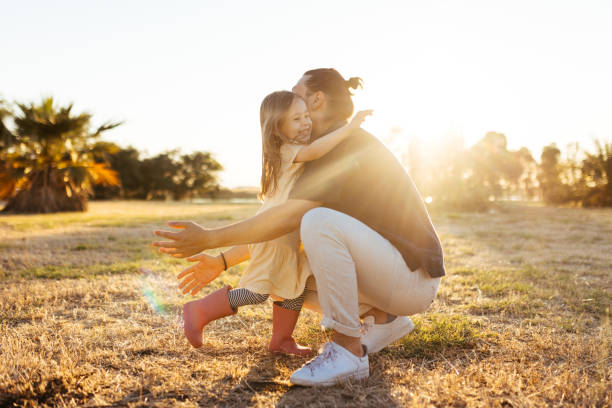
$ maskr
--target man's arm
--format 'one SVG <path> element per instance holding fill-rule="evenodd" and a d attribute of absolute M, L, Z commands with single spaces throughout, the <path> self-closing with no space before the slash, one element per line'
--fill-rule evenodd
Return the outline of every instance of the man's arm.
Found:
<path fill-rule="evenodd" d="M 302 217 L 308 210 L 320 206 L 319 202 L 291 199 L 280 205 L 237 223 L 214 229 L 206 229 L 193 222 L 170 221 L 167 225 L 183 230 L 178 232 L 172 232 L 158 230 L 154 231 L 155 235 L 172 240 L 154 242 L 153 246 L 160 247 L 160 252 L 167 253 L 175 257 L 182 258 L 195 255 L 203 250 L 236 245 L 268 241 L 279 237 L 299 228 Z"/>

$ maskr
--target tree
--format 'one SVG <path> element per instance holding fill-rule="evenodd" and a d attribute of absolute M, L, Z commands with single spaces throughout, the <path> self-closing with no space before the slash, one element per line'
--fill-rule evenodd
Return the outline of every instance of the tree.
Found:
<path fill-rule="evenodd" d="M 402 155 L 404 164 L 408 169 L 422 195 L 427 199 L 432 199 L 430 207 L 451 208 L 456 210 L 477 211 L 484 211 L 490 206 L 489 198 L 490 190 L 484 186 L 480 177 L 475 174 L 471 151 L 465 148 L 463 138 L 459 136 L 448 137 L 443 143 L 437 145 L 435 149 L 423 149 L 418 139 L 413 139 L 409 147 L 409 151 Z M 425 151 L 429 151 L 429 157 Z"/>
<path fill-rule="evenodd" d="M 121 187 L 100 185 L 94 186 L 94 197 L 98 199 L 122 198 L 135 199 L 165 199 L 172 198 L 177 200 L 214 194 L 219 188 L 216 172 L 222 170 L 222 166 L 212 157 L 211 153 L 198 151 L 180 156 L 176 150 L 161 153 L 153 157 L 141 160 L 139 151 L 132 147 L 122 148 L 111 142 L 96 142 L 92 148 L 92 153 L 96 162 L 108 165 L 116 172 L 121 183 Z"/>
<path fill-rule="evenodd" d="M 116 154 L 112 155 L 110 160 L 111 166 L 119 175 L 121 185 L 120 196 L 124 198 L 133 199 L 141 199 L 145 198 L 145 193 L 143 187 L 143 181 L 145 177 L 143 174 L 142 163 L 140 159 L 140 152 L 133 147 L 121 148 Z"/>
<path fill-rule="evenodd" d="M 582 177 L 585 184 L 589 189 L 585 196 L 582 199 L 582 205 L 587 207 L 600 206 L 612 206 L 612 142 L 601 142 L 597 140 L 595 142 L 596 149 L 595 153 L 586 152 L 586 157 L 582 163 Z"/>
<path fill-rule="evenodd" d="M 554 143 L 544 147 L 541 156 L 541 162 L 538 168 L 538 173 L 537 178 L 539 183 L 543 201 L 549 204 L 560 204 L 566 202 L 570 199 L 570 191 L 568 186 L 562 182 L 561 177 L 564 168 L 560 162 L 560 151 Z"/>
<path fill-rule="evenodd" d="M 174 177 L 175 185 L 173 192 L 173 198 L 176 200 L 201 196 L 207 193 L 214 192 L 219 188 L 217 178 L 215 173 L 223 169 L 220 163 L 215 160 L 209 152 L 195 152 L 194 153 L 181 156 L 181 159 L 176 176 Z"/>
<path fill-rule="evenodd" d="M 503 133 L 493 132 L 488 132 L 480 141 L 471 148 L 470 155 L 471 167 L 473 171 L 473 176 L 478 184 L 488 191 L 488 195 L 495 199 L 504 198 L 508 198 L 519 193 L 521 185 L 522 178 L 528 165 L 531 155 L 527 149 L 523 148 L 517 151 L 508 150 L 506 137 Z"/>
<path fill-rule="evenodd" d="M 93 158 L 96 163 L 104 164 L 116 171 L 117 171 L 114 165 L 114 159 L 121 149 L 117 144 L 105 141 L 98 141 L 92 145 L 91 151 Z M 120 183 L 120 185 L 112 185 L 96 184 L 93 186 L 92 197 L 98 199 L 109 199 L 119 197 L 124 184 L 120 172 L 117 172 Z"/>
<path fill-rule="evenodd" d="M 91 114 L 83 113 L 76 116 L 72 114 L 72 105 L 56 108 L 52 98 L 44 98 L 40 104 L 17 104 L 20 112 L 13 116 L 16 130 L 9 136 L 3 135 L 0 153 L 0 199 L 7 199 L 8 203 L 2 211 L 16 213 L 47 213 L 63 211 L 85 211 L 87 207 L 87 196 L 93 184 L 119 185 L 116 173 L 105 164 L 95 162 L 91 148 L 93 140 L 97 139 L 102 133 L 114 128 L 121 123 L 105 123 L 92 132 L 90 128 Z M 2 125 L 3 133 L 6 126 Z"/>
<path fill-rule="evenodd" d="M 180 166 L 176 159 L 179 150 L 173 150 L 161 153 L 153 157 L 145 159 L 141 163 L 142 187 L 145 200 L 155 199 L 166 199 L 172 197 L 175 186 L 175 178 Z"/>
<path fill-rule="evenodd" d="M 536 179 L 537 172 L 537 163 L 528 148 L 522 147 L 517 151 L 513 152 L 515 159 L 520 162 L 523 170 L 518 182 L 518 188 L 522 193 L 524 199 L 531 200 L 537 195 L 537 177 Z"/>
<path fill-rule="evenodd" d="M 10 117 L 12 113 L 4 101 L 0 99 L 0 198 L 9 196 L 13 188 L 13 183 L 10 176 L 11 165 L 4 159 L 4 155 L 8 153 L 8 149 L 15 144 L 17 139 L 5 124 L 5 120 Z"/>
<path fill-rule="evenodd" d="M 12 113 L 10 109 L 4 100 L 0 99 L 0 150 L 4 150 L 9 148 L 9 146 L 14 145 L 16 141 L 16 137 L 10 131 L 4 122 L 7 118 L 11 117 Z"/>

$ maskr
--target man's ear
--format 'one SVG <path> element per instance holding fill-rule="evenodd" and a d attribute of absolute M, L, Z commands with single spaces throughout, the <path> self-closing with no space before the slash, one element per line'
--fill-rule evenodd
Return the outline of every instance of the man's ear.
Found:
<path fill-rule="evenodd" d="M 326 95 L 321 91 L 317 91 L 311 95 L 311 110 L 318 110 L 322 108 L 325 104 L 326 100 Z"/>

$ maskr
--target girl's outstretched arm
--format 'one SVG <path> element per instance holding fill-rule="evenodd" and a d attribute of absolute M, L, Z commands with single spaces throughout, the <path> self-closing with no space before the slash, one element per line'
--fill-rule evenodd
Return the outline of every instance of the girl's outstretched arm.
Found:
<path fill-rule="evenodd" d="M 190 278 L 184 280 L 178 285 L 184 294 L 190 292 L 193 296 L 209 283 L 215 279 L 225 270 L 233 266 L 243 262 L 250 258 L 250 252 L 247 244 L 235 246 L 226 251 L 222 252 L 223 255 L 212 256 L 204 253 L 187 258 L 188 261 L 195 262 L 199 262 L 187 268 L 177 276 L 177 280 L 187 276 Z"/>
<path fill-rule="evenodd" d="M 325 155 L 358 129 L 365 119 L 365 117 L 372 114 L 373 110 L 365 110 L 357 112 L 350 123 L 328 134 L 305 146 L 299 151 L 294 160 L 294 162 L 305 162 L 315 160 Z"/>

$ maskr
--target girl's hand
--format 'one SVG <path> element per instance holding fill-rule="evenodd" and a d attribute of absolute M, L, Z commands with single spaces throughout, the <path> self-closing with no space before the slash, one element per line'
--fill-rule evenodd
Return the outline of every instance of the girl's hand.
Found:
<path fill-rule="evenodd" d="M 361 110 L 363 111 L 358 111 L 354 116 L 349 124 L 349 126 L 355 129 L 359 128 L 361 125 L 365 120 L 366 116 L 372 115 L 373 111 L 374 110 Z"/>
<path fill-rule="evenodd" d="M 207 230 L 195 223 L 190 221 L 171 221 L 167 224 L 173 228 L 182 229 L 182 231 L 173 232 L 160 230 L 153 231 L 155 235 L 166 238 L 172 241 L 163 241 L 153 242 L 152 246 L 160 247 L 159 251 L 170 255 L 177 258 L 183 258 L 195 255 L 206 249 L 211 249 L 215 247 L 213 242 L 214 234 L 209 230 Z"/>
<path fill-rule="evenodd" d="M 179 289 L 182 289 L 182 293 L 186 294 L 191 291 L 191 295 L 195 295 L 204 287 L 219 276 L 223 271 L 224 266 L 223 261 L 220 256 L 212 256 L 205 254 L 201 254 L 187 258 L 188 261 L 199 263 L 193 265 L 186 269 L 177 276 L 177 279 L 185 278 L 179 285 Z"/>

